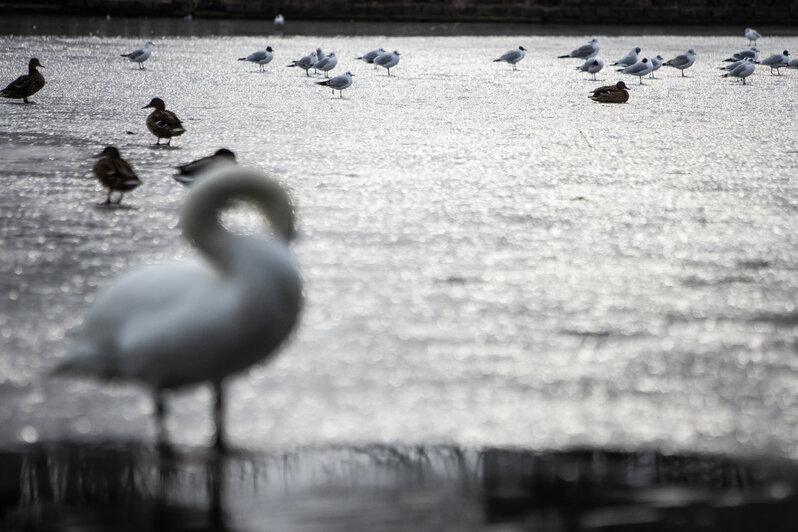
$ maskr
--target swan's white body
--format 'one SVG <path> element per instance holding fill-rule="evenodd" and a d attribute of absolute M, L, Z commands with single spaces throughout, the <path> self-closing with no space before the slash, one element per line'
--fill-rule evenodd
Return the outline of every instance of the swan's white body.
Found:
<path fill-rule="evenodd" d="M 137 269 L 121 277 L 101 292 L 88 314 L 78 339 L 55 372 L 90 375 L 101 378 L 136 381 L 151 387 L 160 401 L 160 391 L 208 381 L 213 384 L 219 396 L 223 379 L 271 356 L 296 325 L 302 301 L 300 276 L 288 245 L 294 231 L 293 212 L 288 196 L 277 183 L 252 170 L 224 166 L 195 184 L 187 198 L 181 219 L 184 236 L 204 255 L 202 259 Z M 219 224 L 218 215 L 234 199 L 243 199 L 257 205 L 270 220 L 277 238 L 231 234 Z"/>

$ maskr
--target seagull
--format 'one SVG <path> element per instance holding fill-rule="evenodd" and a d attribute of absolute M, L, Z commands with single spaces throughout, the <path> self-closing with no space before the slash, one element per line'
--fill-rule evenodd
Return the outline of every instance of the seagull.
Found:
<path fill-rule="evenodd" d="M 651 59 L 652 67 L 652 71 L 650 74 L 650 78 L 655 79 L 654 72 L 659 69 L 660 69 L 664 62 L 664 58 L 659 54 Z"/>
<path fill-rule="evenodd" d="M 780 69 L 786 67 L 789 62 L 789 53 L 786 49 L 780 54 L 773 54 L 766 59 L 762 60 L 760 64 L 771 67 L 771 74 L 773 73 L 773 69 L 776 69 L 776 73 L 780 75 Z"/>
<path fill-rule="evenodd" d="M 519 62 L 525 57 L 526 49 L 521 46 L 520 45 L 517 49 L 511 50 L 505 53 L 497 59 L 492 60 L 495 62 L 506 62 L 513 66 L 513 70 L 517 70 L 516 65 Z"/>
<path fill-rule="evenodd" d="M 384 53 L 376 57 L 373 62 L 377 65 L 387 69 L 388 73 L 388 76 L 390 76 L 390 69 L 398 64 L 400 57 L 400 55 L 398 51 Z"/>
<path fill-rule="evenodd" d="M 4 89 L 0 90 L 0 97 L 16 99 L 22 99 L 24 104 L 34 104 L 36 103 L 27 99 L 43 88 L 46 83 L 42 74 L 36 68 L 44 68 L 37 58 L 31 58 L 28 65 L 28 73 L 20 76 L 6 86 Z"/>
<path fill-rule="evenodd" d="M 634 47 L 628 52 L 626 56 L 612 64 L 611 66 L 619 66 L 626 67 L 631 66 L 638 62 L 638 55 L 641 51 L 641 47 Z"/>
<path fill-rule="evenodd" d="M 652 72 L 654 67 L 647 57 L 642 59 L 642 60 L 628 67 L 620 69 L 616 69 L 616 71 L 637 76 L 639 77 L 640 84 L 642 85 L 642 77 Z"/>
<path fill-rule="evenodd" d="M 367 63 L 373 63 L 374 59 L 385 52 L 383 48 L 378 48 L 367 53 L 355 59 L 362 60 Z"/>
<path fill-rule="evenodd" d="M 261 72 L 265 70 L 263 67 L 267 64 L 272 61 L 273 57 L 274 57 L 273 52 L 274 51 L 271 46 L 267 46 L 267 48 L 260 51 L 254 52 L 243 58 L 239 58 L 239 61 L 247 61 L 252 62 L 258 64 Z"/>
<path fill-rule="evenodd" d="M 755 47 L 751 47 L 748 49 L 734 54 L 730 57 L 723 60 L 726 62 L 736 62 L 741 60 L 747 57 L 751 57 L 755 63 L 758 59 L 759 55 L 759 50 Z"/>
<path fill-rule="evenodd" d="M 755 64 L 751 58 L 745 58 L 739 62 L 740 64 L 736 67 L 725 74 L 721 75 L 724 77 L 735 77 L 743 80 L 743 84 L 746 84 L 746 77 L 750 76 L 755 70 Z"/>
<path fill-rule="evenodd" d="M 326 55 L 321 48 L 317 48 L 315 52 L 316 60 L 316 61 L 313 65 L 314 70 L 314 74 L 317 73 L 316 64 L 321 61 L 325 59 L 327 57 Z"/>
<path fill-rule="evenodd" d="M 126 54 L 121 54 L 121 57 L 127 57 L 129 61 L 134 62 L 139 64 L 140 69 L 144 69 L 143 62 L 147 60 L 151 56 L 152 50 L 153 42 L 149 40 L 145 42 L 143 47 L 136 50 L 130 53 Z"/>
<path fill-rule="evenodd" d="M 761 36 L 757 31 L 751 28 L 746 28 L 745 31 L 745 37 L 749 40 L 749 44 L 756 43 L 756 42 Z"/>
<path fill-rule="evenodd" d="M 305 70 L 308 77 L 309 75 L 309 70 L 317 61 L 316 51 L 308 55 L 303 57 L 299 60 L 294 60 L 292 63 L 286 66 L 290 67 L 299 67 Z"/>
<path fill-rule="evenodd" d="M 689 49 L 686 54 L 680 55 L 664 63 L 664 65 L 676 68 L 681 70 L 682 76 L 684 78 L 684 70 L 692 66 L 695 61 L 696 57 L 696 53 L 693 49 Z"/>
<path fill-rule="evenodd" d="M 596 74 L 603 69 L 604 65 L 604 60 L 598 57 L 588 59 L 585 63 L 575 69 L 592 74 L 592 80 L 596 80 Z"/>
<path fill-rule="evenodd" d="M 324 72 L 325 77 L 328 77 L 328 72 L 337 66 L 337 58 L 335 53 L 331 51 L 331 53 L 316 63 L 313 68 Z"/>
<path fill-rule="evenodd" d="M 215 430 L 214 445 L 219 452 L 224 451 L 224 385 L 228 377 L 242 372 L 256 363 L 274 358 L 276 351 L 297 325 L 302 302 L 302 281 L 289 245 L 295 234 L 293 205 L 287 193 L 278 183 L 256 171 L 235 166 L 226 166 L 216 170 L 191 187 L 182 210 L 180 223 L 184 238 L 200 252 L 196 259 L 135 269 L 121 276 L 100 292 L 87 314 L 78 337 L 51 374 L 86 376 L 106 380 L 136 382 L 149 388 L 153 394 L 159 444 L 166 448 L 164 392 L 207 382 L 211 384 L 215 398 L 213 409 Z M 228 231 L 220 221 L 220 215 L 235 200 L 243 200 L 255 205 L 269 220 L 274 236 L 236 234 Z"/>
<path fill-rule="evenodd" d="M 180 119 L 171 111 L 165 109 L 165 104 L 163 100 L 159 98 L 153 98 L 150 103 L 141 109 L 152 108 L 154 109 L 146 119 L 146 126 L 157 138 L 156 145 L 160 145 L 160 138 L 168 138 L 166 145 L 170 145 L 172 137 L 179 136 L 183 134 L 185 130 Z"/>
<path fill-rule="evenodd" d="M 195 160 L 185 164 L 176 166 L 178 173 L 173 176 L 173 179 L 184 185 L 192 184 L 196 180 L 197 176 L 220 164 L 237 164 L 235 154 L 230 150 L 225 148 L 221 148 L 212 155 Z"/>
<path fill-rule="evenodd" d="M 285 17 L 281 14 L 277 14 L 274 19 L 274 24 L 278 26 L 283 26 L 285 22 Z"/>
<path fill-rule="evenodd" d="M 729 64 L 723 67 L 718 68 L 722 70 L 729 72 L 733 70 L 742 64 L 747 60 L 752 59 L 750 58 L 744 58 Z"/>
<path fill-rule="evenodd" d="M 129 163 L 121 157 L 120 153 L 116 147 L 112 146 L 107 146 L 102 152 L 96 155 L 99 159 L 93 166 L 92 170 L 99 181 L 108 191 L 106 201 L 102 204 L 120 204 L 124 193 L 132 190 L 138 187 L 142 183 Z M 121 193 L 116 201 L 111 202 L 111 195 L 114 190 Z"/>
<path fill-rule="evenodd" d="M 317 84 L 331 88 L 334 96 L 335 90 L 338 90 L 341 98 L 342 98 L 342 91 L 351 86 L 353 82 L 352 78 L 353 74 L 348 71 L 345 74 L 339 75 L 327 80 L 315 82 Z"/>
<path fill-rule="evenodd" d="M 558 58 L 575 58 L 588 59 L 594 57 L 598 54 L 599 50 L 598 40 L 594 38 L 589 41 L 589 43 L 571 51 L 569 54 L 558 56 Z"/>

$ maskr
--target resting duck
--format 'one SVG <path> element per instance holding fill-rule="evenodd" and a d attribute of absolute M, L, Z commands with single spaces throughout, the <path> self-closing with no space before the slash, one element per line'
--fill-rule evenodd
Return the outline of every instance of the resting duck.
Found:
<path fill-rule="evenodd" d="M 36 57 L 29 60 L 28 74 L 20 76 L 0 92 L 0 96 L 7 98 L 22 99 L 25 104 L 32 104 L 36 102 L 28 101 L 28 98 L 43 88 L 46 82 L 42 74 L 35 69 L 38 67 L 44 68 Z"/>
<path fill-rule="evenodd" d="M 627 88 L 624 82 L 620 81 L 615 85 L 606 86 L 595 89 L 589 98 L 600 103 L 624 103 L 628 101 L 629 95 Z"/>
<path fill-rule="evenodd" d="M 630 90 L 623 81 L 619 81 L 614 85 L 602 86 L 592 90 L 592 96 L 602 93 L 616 91 L 621 92 L 619 91 Z"/>
<path fill-rule="evenodd" d="M 153 98 L 150 103 L 141 109 L 154 108 L 154 111 L 147 117 L 146 122 L 147 127 L 157 138 L 156 144 L 160 144 L 160 138 L 167 138 L 168 140 L 166 144 L 170 146 L 171 138 L 182 135 L 185 131 L 181 121 L 173 112 L 166 110 L 164 102 L 159 98 Z"/>
<path fill-rule="evenodd" d="M 93 172 L 103 186 L 108 189 L 108 194 L 106 200 L 103 204 L 120 204 L 124 193 L 132 190 L 139 186 L 141 182 L 129 163 L 121 158 L 120 154 L 117 148 L 113 146 L 107 146 L 103 151 L 94 157 L 101 157 L 93 166 Z M 121 192 L 119 198 L 113 202 L 111 200 L 111 195 L 113 191 Z"/>
<path fill-rule="evenodd" d="M 234 152 L 225 148 L 221 148 L 213 154 L 176 167 L 179 173 L 172 177 L 180 183 L 186 185 L 193 183 L 199 174 L 220 163 L 237 164 Z"/>

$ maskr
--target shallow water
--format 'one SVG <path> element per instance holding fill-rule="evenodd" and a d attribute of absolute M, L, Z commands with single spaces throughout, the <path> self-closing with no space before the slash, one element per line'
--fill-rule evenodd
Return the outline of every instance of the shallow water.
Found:
<path fill-rule="evenodd" d="M 142 72 L 118 56 L 141 45 L 143 38 L 42 36 L 0 37 L 0 70 L 4 81 L 23 73 L 29 56 L 41 59 L 48 82 L 32 107 L 1 101 L 0 290 L 0 443 L 60 439 L 153 439 L 150 398 L 138 387 L 45 379 L 45 375 L 66 349 L 99 287 L 136 264 L 166 261 L 190 253 L 175 227 L 184 189 L 171 179 L 172 167 L 225 146 L 235 151 L 241 163 L 268 171 L 286 185 L 297 202 L 301 237 L 294 248 L 305 280 L 307 303 L 300 327 L 278 359 L 235 380 L 231 388 L 228 431 L 234 444 L 253 450 L 289 449 L 296 445 L 389 442 L 560 449 L 580 445 L 798 457 L 796 343 L 798 321 L 797 150 L 794 145 L 796 72 L 774 77 L 760 67 L 745 87 L 719 77 L 719 60 L 748 46 L 742 36 L 598 36 L 608 64 L 636 45 L 669 58 L 692 47 L 700 57 L 686 79 L 665 67 L 642 87 L 625 77 L 632 89 L 628 105 L 602 106 L 585 98 L 594 83 L 575 70 L 578 60 L 555 59 L 592 36 L 494 36 L 156 37 L 155 52 Z M 107 144 L 116 144 L 145 182 L 117 208 L 98 207 L 105 194 L 91 175 L 91 156 Z M 207 389 L 174 394 L 168 428 L 182 445 L 204 444 L 211 432 Z M 352 70 L 356 81 L 341 100 L 286 64 L 318 46 L 337 52 L 340 72 Z M 141 108 L 156 95 L 183 119 L 188 131 L 168 148 L 153 148 Z M 403 58 L 390 77 L 352 58 L 378 46 L 400 50 Z M 264 73 L 236 59 L 269 44 L 278 54 Z M 491 59 L 520 44 L 531 50 L 517 72 Z M 764 54 L 798 47 L 798 37 L 769 36 L 759 43 Z M 598 83 L 614 83 L 622 76 L 605 68 Z"/>

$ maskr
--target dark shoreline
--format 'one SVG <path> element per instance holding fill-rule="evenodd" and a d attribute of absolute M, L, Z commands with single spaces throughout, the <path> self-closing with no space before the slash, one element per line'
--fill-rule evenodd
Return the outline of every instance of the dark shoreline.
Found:
<path fill-rule="evenodd" d="M 645 0 L 630 0 L 611 2 L 596 0 L 533 0 L 520 2 L 505 0 L 478 1 L 468 0 L 449 1 L 405 0 L 401 1 L 373 0 L 362 2 L 345 2 L 337 0 L 302 0 L 286 3 L 251 0 L 73 0 L 64 1 L 42 0 L 30 2 L 0 0 L 0 11 L 7 13 L 26 13 L 67 15 L 160 16 L 182 17 L 189 15 L 208 18 L 253 18 L 271 21 L 280 12 L 290 21 L 299 20 L 390 22 L 429 22 L 444 23 L 467 22 L 551 24 L 639 24 L 708 25 L 740 25 L 793 24 L 798 22 L 798 1 L 792 0 L 781 5 L 765 0 L 752 0 L 748 2 L 718 2 L 711 0 L 695 0 L 691 2 L 652 2 Z"/>
<path fill-rule="evenodd" d="M 167 454 L 136 442 L 97 443 L 51 442 L 0 450 L 0 527 L 4 530 L 392 530 L 488 530 L 499 527 L 557 531 L 702 530 L 731 532 L 766 530 L 773 532 L 792 530 L 798 519 L 798 463 L 782 459 L 740 459 L 709 455 L 671 455 L 653 451 L 634 452 L 592 449 L 549 452 L 495 448 L 477 450 L 450 446 L 338 446 L 303 448 L 273 455 L 236 451 L 220 457 L 206 449 L 180 449 Z"/>
<path fill-rule="evenodd" d="M 716 35 L 720 36 L 741 35 L 740 26 L 718 25 L 648 25 L 636 26 L 585 24 L 581 25 L 456 22 L 379 22 L 292 20 L 282 28 L 274 26 L 271 21 L 231 18 L 194 18 L 190 20 L 179 17 L 162 16 L 158 17 L 96 16 L 20 13 L 10 13 L 0 19 L 0 35 L 24 36 L 109 37 L 127 37 L 131 38 L 173 36 L 177 37 L 236 36 L 339 36 L 430 36 L 557 35 L 574 36 L 595 35 L 615 36 L 636 35 Z M 798 26 L 779 25 L 759 28 L 769 35 L 798 35 Z"/>

